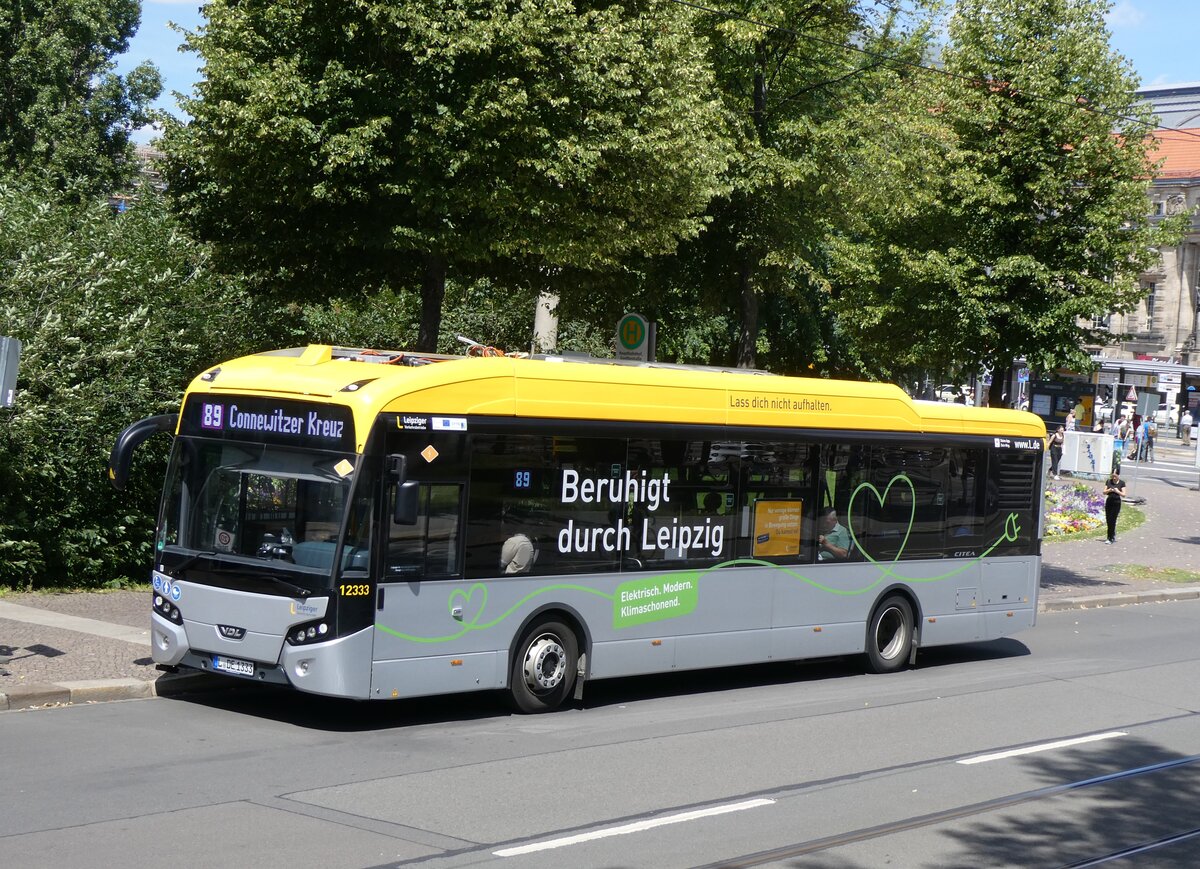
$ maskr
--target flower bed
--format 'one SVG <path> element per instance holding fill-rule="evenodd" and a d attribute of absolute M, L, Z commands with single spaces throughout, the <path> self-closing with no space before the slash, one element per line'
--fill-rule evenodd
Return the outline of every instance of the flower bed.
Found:
<path fill-rule="evenodd" d="M 1050 488 L 1045 492 L 1045 538 L 1063 537 L 1100 528 L 1105 525 L 1104 506 L 1104 496 L 1086 484 L 1077 482 Z"/>

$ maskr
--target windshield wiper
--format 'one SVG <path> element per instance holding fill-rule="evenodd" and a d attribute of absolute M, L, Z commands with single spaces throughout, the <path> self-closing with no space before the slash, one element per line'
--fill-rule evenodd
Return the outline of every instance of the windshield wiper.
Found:
<path fill-rule="evenodd" d="M 226 569 L 214 570 L 215 573 L 235 575 L 268 581 L 275 584 L 297 596 L 305 599 L 313 594 L 312 590 L 304 588 L 272 574 Z"/>
<path fill-rule="evenodd" d="M 187 557 L 177 565 L 173 567 L 169 573 L 174 578 L 181 578 L 183 571 L 184 571 L 201 559 L 214 557 L 220 554 L 217 550 L 210 550 L 195 553 Z"/>

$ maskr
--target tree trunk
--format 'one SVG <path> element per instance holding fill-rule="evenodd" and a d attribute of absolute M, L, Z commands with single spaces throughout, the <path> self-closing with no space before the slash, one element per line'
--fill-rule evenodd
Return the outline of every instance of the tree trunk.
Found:
<path fill-rule="evenodd" d="M 545 290 L 540 293 L 536 303 L 534 322 L 534 331 L 532 345 L 532 352 L 546 354 L 555 352 L 557 348 L 557 329 L 558 325 L 557 308 L 559 296 L 549 290 Z"/>
<path fill-rule="evenodd" d="M 421 315 L 416 350 L 423 352 L 436 352 L 437 348 L 445 290 L 447 266 L 445 258 L 436 254 L 427 254 L 424 259 L 424 270 L 421 291 Z"/>
<path fill-rule="evenodd" d="M 1012 364 L 1011 360 L 1004 361 L 994 360 L 991 367 L 992 373 L 992 380 L 988 394 L 988 407 L 1005 407 L 1005 389 L 1011 374 Z"/>
<path fill-rule="evenodd" d="M 743 261 L 739 276 L 741 321 L 738 340 L 736 366 L 742 368 L 756 368 L 756 348 L 758 328 L 759 301 L 753 280 L 753 269 L 749 256 Z"/>

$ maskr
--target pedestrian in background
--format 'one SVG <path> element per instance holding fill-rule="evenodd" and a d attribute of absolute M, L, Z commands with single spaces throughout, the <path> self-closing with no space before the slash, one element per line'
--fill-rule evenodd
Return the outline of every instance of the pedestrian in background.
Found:
<path fill-rule="evenodd" d="M 1139 429 L 1138 441 L 1139 445 L 1138 455 L 1138 459 L 1142 461 L 1153 462 L 1154 458 L 1154 438 L 1156 433 L 1156 429 L 1152 419 L 1147 416 L 1143 421 Z"/>
<path fill-rule="evenodd" d="M 1076 431 L 1077 419 L 1075 410 L 1071 410 L 1067 415 L 1065 423 L 1065 431 Z"/>
<path fill-rule="evenodd" d="M 1065 439 L 1065 434 L 1064 427 L 1060 425 L 1056 431 L 1049 437 L 1049 448 L 1051 463 L 1051 467 L 1050 471 L 1054 480 L 1060 480 L 1059 467 L 1062 455 L 1063 443 Z"/>
<path fill-rule="evenodd" d="M 1181 432 L 1184 445 L 1190 445 L 1192 433 L 1193 417 L 1190 409 L 1185 409 L 1181 418 Z"/>
<path fill-rule="evenodd" d="M 1124 480 L 1119 477 L 1118 471 L 1114 469 L 1104 486 L 1105 502 L 1105 512 L 1107 524 L 1107 544 L 1114 544 L 1115 538 L 1117 521 L 1122 505 L 1122 499 L 1125 495 L 1126 484 Z"/>

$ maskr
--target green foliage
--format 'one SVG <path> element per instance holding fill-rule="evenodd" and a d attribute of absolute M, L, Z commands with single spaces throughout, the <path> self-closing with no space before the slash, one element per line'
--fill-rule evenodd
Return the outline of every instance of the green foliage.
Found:
<path fill-rule="evenodd" d="M 836 290 L 836 239 L 854 222 L 852 183 L 870 180 L 857 170 L 865 156 L 870 160 L 879 131 L 866 114 L 874 98 L 898 77 L 891 69 L 849 45 L 902 57 L 913 56 L 924 43 L 925 30 L 901 31 L 892 16 L 875 17 L 876 4 L 847 0 L 817 4 L 795 0 L 756 0 L 740 5 L 738 15 L 706 14 L 700 22 L 717 75 L 718 94 L 735 139 L 735 156 L 726 173 L 727 191 L 709 203 L 709 225 L 699 238 L 683 245 L 677 257 L 660 259 L 648 272 L 651 294 L 660 297 L 686 292 L 685 305 L 699 308 L 728 325 L 708 354 L 712 362 L 804 372 L 813 364 L 828 372 L 858 368 L 830 312 L 830 297 Z"/>
<path fill-rule="evenodd" d="M 264 3 L 215 0 L 205 6 L 209 24 L 188 39 L 204 59 L 204 78 L 184 107 L 194 120 L 169 128 L 162 144 L 170 155 L 167 174 L 177 207 L 200 238 L 211 241 L 227 267 L 254 273 L 290 298 L 323 299 L 331 293 L 422 288 L 421 344 L 433 342 L 447 273 L 466 280 L 481 263 L 525 286 L 559 270 L 612 268 L 627 255 L 670 252 L 680 238 L 697 234 L 727 156 L 719 105 L 712 98 L 712 75 L 690 28 L 691 11 L 667 0 L 618 3 L 559 0 L 418 0 L 399 4 L 378 0 L 333 4 L 310 0 Z"/>
<path fill-rule="evenodd" d="M 861 344 L 878 349 L 893 371 L 921 367 L 934 370 L 994 368 L 1003 372 L 1020 356 L 1037 370 L 1089 366 L 1084 346 L 1095 341 L 1090 318 L 1131 309 L 1142 295 L 1137 278 L 1152 260 L 1154 247 L 1173 242 L 1173 225 L 1152 226 L 1147 218 L 1147 186 L 1153 174 L 1147 110 L 1135 103 L 1136 76 L 1108 46 L 1104 0 L 1027 0 L 1016 4 L 981 0 L 960 0 L 955 6 L 944 56 L 944 75 L 911 91 L 901 117 L 910 119 L 907 148 L 898 163 L 917 182 L 906 197 L 873 209 L 863 238 L 871 266 L 852 278 L 838 302 L 838 312 Z"/>
<path fill-rule="evenodd" d="M 168 439 L 154 438 L 139 453 L 127 491 L 115 492 L 104 477 L 108 454 L 120 429 L 150 414 L 176 411 L 185 383 L 214 358 L 275 343 L 276 336 L 265 332 L 270 319 L 242 289 L 215 281 L 207 267 L 204 252 L 182 235 L 162 201 L 148 193 L 126 213 L 117 217 L 105 203 L 75 205 L 33 182 L 0 181 L 0 281 L 7 290 L 0 308 L 0 332 L 23 340 L 16 408 L 0 419 L 0 584 L 82 586 L 142 573 L 150 557 L 150 542 Z"/>
<path fill-rule="evenodd" d="M 415 293 L 384 290 L 377 293 L 289 307 L 295 343 L 327 343 L 341 346 L 398 349 L 412 348 L 415 343 L 421 300 Z M 483 279 L 471 283 L 451 282 L 447 289 L 437 351 L 448 354 L 465 354 L 466 347 L 457 335 L 510 352 L 521 352 L 530 350 L 532 321 L 536 296 L 531 292 L 511 291 Z M 559 348 L 603 357 L 612 355 L 612 336 L 583 319 L 566 316 L 559 321 Z"/>
<path fill-rule="evenodd" d="M 0 162 L 7 171 L 30 172 L 45 176 L 61 189 L 72 189 L 78 194 L 106 194 L 126 184 L 133 176 L 130 137 L 133 131 L 155 119 L 151 104 L 162 91 L 161 79 L 154 65 L 144 62 L 124 77 L 115 74 L 113 58 L 125 51 L 138 26 L 141 8 L 138 0 L 11 0 L 0 8 Z"/>

